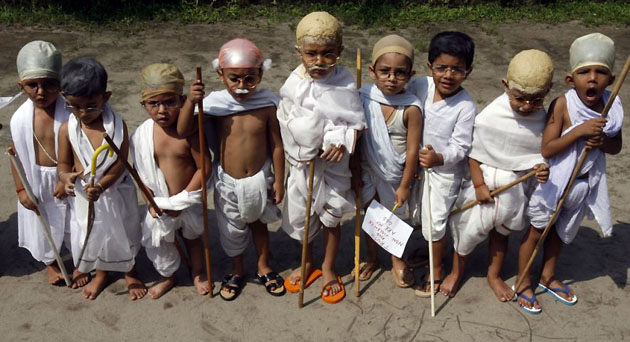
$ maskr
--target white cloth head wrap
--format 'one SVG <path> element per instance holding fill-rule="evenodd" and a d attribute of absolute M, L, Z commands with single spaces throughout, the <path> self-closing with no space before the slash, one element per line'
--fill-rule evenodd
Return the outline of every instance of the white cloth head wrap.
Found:
<path fill-rule="evenodd" d="M 298 46 L 301 46 L 302 41 L 306 36 L 318 40 L 330 40 L 342 45 L 342 28 L 340 22 L 333 16 L 326 12 L 312 12 L 301 19 L 296 28 L 296 37 Z"/>
<path fill-rule="evenodd" d="M 582 67 L 592 65 L 597 65 L 606 67 L 612 72 L 615 60 L 615 46 L 613 40 L 606 36 L 600 33 L 592 33 L 578 38 L 571 44 L 570 51 L 570 63 L 571 73 Z"/>
<path fill-rule="evenodd" d="M 17 56 L 17 69 L 20 80 L 44 78 L 60 79 L 60 72 L 62 65 L 62 58 L 61 53 L 57 50 L 53 44 L 45 41 L 35 40 L 25 45 L 19 52 Z"/>
<path fill-rule="evenodd" d="M 550 88 L 554 71 L 554 65 L 549 55 L 543 51 L 533 49 L 522 51 L 515 55 L 510 62 L 507 72 L 506 79 L 510 88 L 515 89 L 527 94 L 537 94 Z"/>

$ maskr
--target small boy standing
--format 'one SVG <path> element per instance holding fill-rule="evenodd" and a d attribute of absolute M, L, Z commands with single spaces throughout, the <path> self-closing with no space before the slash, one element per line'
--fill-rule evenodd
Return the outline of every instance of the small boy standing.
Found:
<path fill-rule="evenodd" d="M 615 43 L 608 37 L 599 33 L 593 33 L 574 40 L 570 48 L 570 62 L 571 72 L 564 79 L 571 89 L 551 103 L 549 110 L 549 119 L 543 133 L 542 144 L 542 156 L 549 159 L 551 167 L 548 182 L 538 186 L 531 198 L 528 211 L 531 225 L 521 244 L 519 255 L 519 276 L 524 277 L 521 287 L 517 289 L 519 305 L 528 313 L 537 313 L 541 311 L 532 288 L 530 274 L 522 274 L 530 257 L 566 186 L 580 155 L 585 149 L 589 150 L 588 156 L 574 183 L 554 224 L 555 229 L 550 233 L 545 241 L 542 270 L 538 287 L 562 304 L 573 305 L 577 302 L 577 297 L 570 288 L 555 277 L 555 269 L 562 245 L 571 243 L 576 235 L 581 222 L 585 216 L 594 217 L 601 227 L 604 236 L 611 236 L 612 226 L 606 176 L 605 153 L 616 154 L 620 152 L 622 143 L 621 134 L 624 113 L 619 97 L 615 99 L 606 118 L 601 117 L 601 113 L 611 94 L 605 89 L 613 83 L 615 77 L 612 73 L 615 57 Z"/>
<path fill-rule="evenodd" d="M 461 32 L 439 32 L 430 42 L 427 66 L 431 76 L 412 80 L 410 88 L 424 103 L 425 120 L 422 134 L 424 147 L 419 152 L 420 167 L 431 168 L 429 182 L 431 199 L 426 192 L 422 194 L 422 233 L 428 241 L 428 228 L 432 229 L 435 286 L 436 292 L 440 287 L 442 276 L 442 260 L 447 241 L 445 235 L 448 216 L 458 196 L 462 180 L 466 173 L 466 156 L 471 147 L 473 126 L 476 113 L 474 101 L 461 85 L 471 73 L 474 54 L 474 42 L 469 36 Z M 430 297 L 430 279 L 425 279 L 416 291 L 417 296 Z M 428 221 L 427 201 L 431 201 L 431 213 L 432 223 Z M 416 208 L 412 208 L 415 221 L 419 221 L 420 212 Z"/>
<path fill-rule="evenodd" d="M 64 101 L 60 94 L 59 73 L 61 69 L 62 57 L 53 44 L 43 41 L 32 41 L 24 46 L 19 52 L 17 58 L 17 67 L 20 80 L 18 84 L 28 98 L 13 115 L 10 122 L 12 145 L 23 163 L 26 178 L 39 203 L 32 203 L 27 194 L 23 185 L 12 165 L 12 171 L 18 198 L 18 245 L 29 250 L 35 259 L 46 264 L 49 284 L 56 285 L 63 281 L 62 274 L 44 234 L 43 229 L 37 215 L 42 214 L 49 224 L 54 245 L 60 250 L 63 242 L 70 250 L 70 204 L 62 188 L 57 186 L 57 174 L 58 152 L 57 139 L 60 125 L 67 121 L 70 113 L 64 106 Z M 87 280 L 83 278 L 76 278 L 73 287 L 85 285 Z"/>
<path fill-rule="evenodd" d="M 297 25 L 296 34 L 297 42 L 296 49 L 302 64 L 294 70 L 280 90 L 281 100 L 278 110 L 278 115 L 285 151 L 290 167 L 282 228 L 293 238 L 307 244 L 306 281 L 300 278 L 301 268 L 295 269 L 284 284 L 291 293 L 299 291 L 299 281 L 304 281 L 305 288 L 323 273 L 322 300 L 334 304 L 344 298 L 345 292 L 341 279 L 334 270 L 340 235 L 340 222 L 343 215 L 354 210 L 353 195 L 350 182 L 349 155 L 353 153 L 359 131 L 365 128 L 364 114 L 353 76 L 344 68 L 336 65 L 343 49 L 341 25 L 336 18 L 325 12 L 313 12 L 304 17 Z M 312 268 L 312 239 L 321 229 L 323 225 L 325 253 L 321 271 Z M 307 193 L 309 186 L 309 160 L 316 164 L 312 189 L 312 209 L 308 240 L 303 242 Z"/>
<path fill-rule="evenodd" d="M 126 272 L 125 278 L 128 286 L 130 299 L 135 300 L 143 297 L 147 290 L 135 274 L 135 257 L 140 247 L 141 234 L 135 185 L 125 169 L 124 163 L 115 154 L 109 158 L 106 153 L 101 153 L 97 160 L 95 180 L 94 186 L 90 186 L 89 181 L 93 154 L 96 149 L 105 143 L 102 133 L 107 133 L 113 140 L 121 151 L 121 158 L 126 159 L 129 145 L 126 125 L 122 119 L 107 103 L 111 95 L 111 91 L 106 91 L 107 83 L 107 73 L 101 64 L 92 58 L 81 57 L 71 60 L 61 69 L 61 89 L 67 106 L 73 114 L 66 123 L 61 125 L 59 133 L 59 156 L 58 173 L 67 195 L 75 196 L 74 218 L 72 222 L 72 254 L 76 265 L 82 248 L 86 248 L 78 270 L 84 274 L 96 269 L 96 276 L 83 289 L 83 296 L 94 301 L 106 285 L 107 271 Z M 88 201 L 94 202 L 93 229 L 86 242 L 86 228 L 88 224 Z"/>
<path fill-rule="evenodd" d="M 551 58 L 544 52 L 537 50 L 524 50 L 515 55 L 508 66 L 506 78 L 502 82 L 505 92 L 491 103 L 476 116 L 471 150 L 468 159 L 471 180 L 464 182 L 455 206 L 460 207 L 465 203 L 476 199 L 481 203 L 462 213 L 452 216 L 449 220 L 454 242 L 453 269 L 441 285 L 441 291 L 451 297 L 455 295 L 463 276 L 466 259 L 476 246 L 489 236 L 490 263 L 488 267 L 487 280 L 498 300 L 503 302 L 513 299 L 514 293 L 500 277 L 508 245 L 508 237 L 511 232 L 524 230 L 529 224 L 526 214 L 528 201 L 536 185 L 536 179 L 530 178 L 495 196 L 490 196 L 490 192 L 510 183 L 534 169 L 539 183 L 547 180 L 548 169 L 539 150 L 547 115 L 543 107 L 544 98 L 551 88 L 554 68 Z"/>
<path fill-rule="evenodd" d="M 149 258 L 160 275 L 164 278 L 148 290 L 149 297 L 158 299 L 175 285 L 174 273 L 180 266 L 181 258 L 175 245 L 176 230 L 181 228 L 189 252 L 193 282 L 199 294 L 204 295 L 210 291 L 203 270 L 203 245 L 200 237 L 203 232 L 203 226 L 198 218 L 202 215 L 201 183 L 209 178 L 211 167 L 211 158 L 208 150 L 203 151 L 206 155 L 205 161 L 208 174 L 204 177 L 201 172 L 198 134 L 194 134 L 186 139 L 177 134 L 176 126 L 180 109 L 186 98 L 183 94 L 184 79 L 182 74 L 173 64 L 157 63 L 145 67 L 141 73 L 141 102 L 151 117 L 136 129 L 131 138 L 131 153 L 138 173 L 154 196 L 156 204 L 165 212 L 160 218 L 150 205 L 145 215 L 142 233 L 142 244 Z"/>
<path fill-rule="evenodd" d="M 257 277 L 271 296 L 282 296 L 285 292 L 282 277 L 270 268 L 268 263 L 269 253 L 269 238 L 267 224 L 279 221 L 282 216 L 277 205 L 284 197 L 284 154 L 276 112 L 278 99 L 270 90 L 256 89 L 262 80 L 263 71 L 269 68 L 272 60 L 265 60 L 257 46 L 249 40 L 239 38 L 229 41 L 221 47 L 218 58 L 213 61 L 219 77 L 226 89 L 210 93 L 203 101 L 203 111 L 214 118 L 219 145 L 219 162 L 216 168 L 214 199 L 221 245 L 228 256 L 232 258 L 232 272 L 223 279 L 220 295 L 226 301 L 235 300 L 245 284 L 243 254 L 250 241 L 250 231 L 258 254 Z M 184 111 L 178 122 L 178 128 L 183 128 L 182 133 L 190 132 L 194 126 L 192 110 Z M 197 83 L 192 86 L 194 90 L 203 90 L 203 85 Z"/>
<path fill-rule="evenodd" d="M 375 198 L 388 208 L 399 207 L 394 213 L 402 219 L 406 214 L 407 202 L 411 194 L 411 187 L 416 171 L 418 152 L 422 131 L 422 105 L 415 95 L 405 90 L 406 84 L 415 73 L 413 69 L 414 47 L 405 39 L 397 35 L 389 35 L 379 40 L 374 46 L 372 54 L 372 64 L 369 68 L 370 76 L 376 83 L 363 86 L 360 93 L 368 129 L 360 140 L 359 150 L 361 155 L 362 201 L 366 206 Z M 392 273 L 395 285 L 405 288 L 412 286 L 414 282 L 413 276 L 402 259 L 392 255 Z M 364 281 L 369 279 L 378 266 L 378 245 L 366 234 L 367 255 L 359 279 Z"/>

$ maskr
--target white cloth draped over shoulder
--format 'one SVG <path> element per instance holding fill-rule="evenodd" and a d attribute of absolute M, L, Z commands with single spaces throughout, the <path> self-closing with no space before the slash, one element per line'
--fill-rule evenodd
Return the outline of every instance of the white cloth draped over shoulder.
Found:
<path fill-rule="evenodd" d="M 237 101 L 225 88 L 224 90 L 211 92 L 203 101 L 203 108 L 204 114 L 215 116 L 225 116 L 237 113 L 271 106 L 278 107 L 279 98 L 272 92 L 270 90 L 264 89 L 257 90 L 252 96 L 243 101 Z"/>
<path fill-rule="evenodd" d="M 309 240 L 316 235 L 322 224 L 327 227 L 337 227 L 343 214 L 354 211 L 354 204 L 348 200 L 354 197 L 350 188 L 349 154 L 354 152 L 356 132 L 365 128 L 365 123 L 363 110 L 353 77 L 345 68 L 337 66 L 326 78 L 313 80 L 301 64 L 290 75 L 280 90 L 281 100 L 277 112 L 285 153 L 291 166 L 287 183 L 287 189 L 283 219 L 283 228 L 293 239 L 302 240 L 307 193 L 309 168 L 306 162 L 315 159 L 315 172 L 313 186 L 313 196 L 312 215 Z M 343 159 L 337 163 L 329 163 L 317 157 L 321 151 L 326 149 L 331 145 L 344 146 L 346 151 Z"/>
<path fill-rule="evenodd" d="M 135 262 L 134 258 L 140 247 L 141 230 L 139 222 L 137 198 L 134 184 L 126 170 L 116 181 L 105 190 L 94 204 L 95 217 L 92 230 L 80 268 L 80 272 L 88 272 L 94 269 L 109 271 L 128 272 L 133 266 Z M 81 128 L 81 124 L 74 115 L 69 117 L 68 124 L 69 137 L 73 150 L 84 170 L 84 178 L 77 177 L 75 184 L 75 218 L 72 225 L 72 254 L 76 264 L 85 239 L 88 219 L 88 201 L 83 187 L 88 184 L 91 167 L 91 159 L 95 149 Z M 124 132 L 123 121 L 107 103 L 102 114 L 105 131 L 119 148 L 124 140 Z M 95 184 L 99 181 L 117 159 L 116 153 L 111 158 L 104 152 L 98 156 L 95 179 Z"/>
<path fill-rule="evenodd" d="M 493 101 L 475 117 L 472 144 L 469 157 L 488 165 L 505 170 L 520 171 L 532 169 L 534 165 L 545 162 L 540 150 L 542 135 L 546 122 L 546 112 L 542 109 L 523 117 L 510 108 L 508 94 L 504 93 Z"/>
<path fill-rule="evenodd" d="M 364 158 L 369 164 L 372 169 L 383 179 L 389 182 L 401 182 L 406 158 L 406 153 L 399 154 L 395 149 L 390 138 L 388 131 L 387 124 L 383 115 L 380 104 L 396 107 L 401 106 L 417 106 L 421 111 L 422 107 L 416 95 L 406 92 L 391 96 L 387 96 L 374 84 L 370 84 L 362 87 L 359 91 L 362 101 L 365 114 L 366 123 L 368 128 L 362 136 L 362 151 Z"/>
<path fill-rule="evenodd" d="M 54 189 L 57 179 L 56 167 L 45 167 L 37 164 L 34 139 L 34 103 L 28 98 L 16 111 L 12 117 L 10 123 L 11 134 L 16 152 L 22 162 L 27 180 L 37 198 L 39 210 L 45 218 L 51 229 L 51 234 L 55 245 L 59 250 L 64 240 L 65 235 L 69 235 L 69 228 L 71 199 L 58 200 L 53 195 Z M 53 252 L 48 244 L 42 229 L 41 223 L 34 212 L 25 208 L 18 200 L 18 246 L 28 249 L 36 260 L 49 264 L 55 260 Z M 58 96 L 55 103 L 54 122 L 53 128 L 55 139 L 55 151 L 54 155 L 58 155 L 58 134 L 60 125 L 68 120 L 70 113 L 64 106 L 65 102 L 62 97 Z M 67 239 L 67 244 L 71 241 Z"/>
<path fill-rule="evenodd" d="M 184 210 L 192 206 L 202 203 L 201 190 L 189 191 L 184 190 L 176 194 L 171 196 L 164 176 L 155 159 L 155 151 L 153 138 L 154 134 L 155 123 L 152 119 L 148 119 L 136 129 L 131 138 L 130 148 L 135 167 L 146 186 L 153 192 L 155 201 L 158 207 L 163 210 Z M 145 225 L 150 222 L 152 234 L 152 245 L 156 247 L 160 247 L 160 241 L 174 242 L 175 235 L 174 234 L 175 230 L 179 228 L 179 221 L 183 218 L 164 215 L 158 218 L 154 218 L 148 213 L 151 218 L 145 217 Z"/>
<path fill-rule="evenodd" d="M 584 199 L 573 204 L 573 210 L 562 209 L 555 223 L 558 234 L 565 243 L 570 243 L 576 235 L 581 221 L 572 219 L 572 216 L 584 216 L 585 214 L 596 219 L 600 226 L 604 236 L 610 236 L 612 232 L 612 225 L 606 175 L 606 166 L 605 155 L 601 149 L 596 148 L 590 150 L 582 168 L 578 173 L 578 177 L 588 174 L 583 196 L 578 196 Z M 570 179 L 573 170 L 582 152 L 585 148 L 586 140 L 580 139 L 564 151 L 552 157 L 549 161 L 551 166 L 549 180 L 544 184 L 539 185 L 531 199 L 530 207 L 536 207 L 530 213 L 532 224 L 537 227 L 546 224 L 543 216 L 550 217 Z M 571 89 L 565 95 L 569 115 L 572 125 L 561 134 L 566 134 L 589 119 L 600 117 L 600 114 L 587 107 L 579 98 L 575 90 Z M 624 110 L 618 96 L 614 101 L 607 117 L 607 122 L 602 133 L 608 137 L 614 137 L 619 133 L 623 125 Z M 580 191 L 581 187 L 576 185 L 569 191 L 569 196 Z M 603 101 L 607 102 L 611 92 L 606 91 L 603 96 Z"/>
<path fill-rule="evenodd" d="M 479 161 L 485 183 L 491 191 L 508 184 L 523 175 L 537 164 L 544 162 L 540 150 L 542 135 L 546 120 L 546 113 L 543 109 L 523 117 L 510 108 L 508 95 L 504 93 L 492 102 L 476 116 L 475 120 L 472 146 L 469 157 Z M 452 230 L 455 251 L 463 256 L 471 253 L 477 245 L 483 241 L 493 228 L 502 235 L 507 235 L 511 232 L 525 229 L 529 223 L 526 214 L 529 198 L 537 183 L 536 178 L 531 178 L 493 197 L 494 203 L 480 204 L 449 218 L 449 225 Z M 472 181 L 468 180 L 463 185 L 455 206 L 459 207 L 468 202 L 477 199 Z"/>

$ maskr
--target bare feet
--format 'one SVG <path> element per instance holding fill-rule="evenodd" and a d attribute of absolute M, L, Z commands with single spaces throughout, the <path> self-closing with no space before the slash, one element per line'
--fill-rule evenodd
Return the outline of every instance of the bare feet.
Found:
<path fill-rule="evenodd" d="M 458 290 L 458 288 L 462 278 L 459 274 L 454 273 L 450 273 L 439 286 L 440 291 L 443 295 L 451 298 L 455 296 Z"/>
<path fill-rule="evenodd" d="M 326 270 L 322 269 L 322 283 L 324 284 L 324 288 L 321 296 L 333 296 L 341 291 L 341 286 L 337 280 L 337 275 L 331 270 Z"/>
<path fill-rule="evenodd" d="M 147 293 L 147 289 L 143 282 L 138 278 L 134 270 L 133 270 L 125 274 L 125 278 L 127 285 L 129 298 L 133 301 L 139 299 L 143 298 Z"/>
<path fill-rule="evenodd" d="M 506 302 L 512 300 L 515 294 L 514 292 L 500 277 L 488 276 L 487 279 L 489 285 L 493 291 L 498 300 L 502 302 Z"/>
<path fill-rule="evenodd" d="M 148 289 L 148 293 L 151 298 L 153 299 L 157 299 L 159 298 L 167 292 L 173 287 L 175 283 L 175 279 L 174 276 L 170 276 L 172 277 L 166 277 L 161 280 Z"/>
<path fill-rule="evenodd" d="M 58 266 L 56 261 L 51 264 L 46 266 L 47 271 L 48 275 L 48 280 L 49 284 L 53 285 L 57 285 L 61 283 L 64 279 L 60 269 Z"/>
<path fill-rule="evenodd" d="M 86 299 L 94 300 L 101 293 L 105 286 L 107 279 L 107 275 L 106 271 L 96 270 L 96 274 L 94 278 L 84 287 L 82 291 L 83 295 Z"/>
<path fill-rule="evenodd" d="M 208 282 L 206 277 L 204 273 L 199 273 L 192 276 L 194 285 L 196 287 L 197 291 L 200 295 L 206 295 L 211 292 L 214 288 L 214 284 L 208 285 Z"/>
<path fill-rule="evenodd" d="M 91 277 L 89 273 L 84 273 L 80 272 L 77 268 L 73 271 L 72 278 L 72 288 L 75 289 L 85 286 L 91 279 Z"/>

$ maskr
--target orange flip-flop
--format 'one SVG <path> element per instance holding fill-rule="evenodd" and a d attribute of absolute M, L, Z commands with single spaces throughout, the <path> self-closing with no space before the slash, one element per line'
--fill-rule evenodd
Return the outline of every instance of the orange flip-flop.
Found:
<path fill-rule="evenodd" d="M 331 286 L 330 283 L 323 286 L 321 292 L 321 296 L 322 300 L 330 304 L 334 304 L 340 302 L 345 296 L 345 288 L 342 280 L 340 276 L 337 275 L 337 279 L 336 279 L 341 288 L 340 292 L 336 293 L 335 295 L 329 296 L 324 296 L 323 294 L 324 290 L 326 290 L 330 291 Z"/>
<path fill-rule="evenodd" d="M 287 291 L 292 293 L 296 293 L 299 292 L 300 287 L 299 282 L 300 282 L 300 278 L 298 275 L 297 280 L 299 281 L 295 284 L 291 284 L 290 277 L 287 277 L 284 282 L 284 286 Z M 319 269 L 314 269 L 310 274 L 308 277 L 306 282 L 304 286 L 305 289 L 309 287 L 312 283 L 320 277 L 322 276 L 322 271 Z"/>

